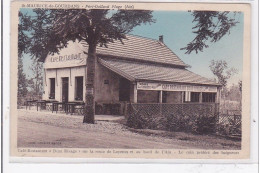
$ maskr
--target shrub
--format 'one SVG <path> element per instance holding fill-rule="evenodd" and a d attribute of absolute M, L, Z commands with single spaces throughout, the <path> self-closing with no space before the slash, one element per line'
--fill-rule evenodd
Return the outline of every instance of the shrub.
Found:
<path fill-rule="evenodd" d="M 165 117 L 159 116 L 152 116 L 147 113 L 143 112 L 141 113 L 133 113 L 128 116 L 126 125 L 133 128 L 142 129 L 153 129 L 166 130 L 165 126 L 166 122 L 166 121 Z"/>
<path fill-rule="evenodd" d="M 174 113 L 166 113 L 162 116 L 163 115 L 157 115 L 153 112 L 149 111 L 149 112 L 142 108 L 140 108 L 138 112 L 138 110 L 132 110 L 128 112 L 127 121 L 126 125 L 133 128 L 142 129 L 155 129 L 171 131 L 178 132 L 176 131 L 189 132 L 203 134 L 213 133 L 215 130 L 216 119 L 215 116 L 208 116 L 204 115 L 200 112 L 194 112 L 190 115 L 186 112 L 179 110 L 178 110 Z"/>
<path fill-rule="evenodd" d="M 216 129 L 219 134 L 227 136 L 234 135 L 241 135 L 241 123 L 233 120 L 234 119 L 230 118 L 228 119 L 228 123 L 222 123 L 224 122 L 217 124 L 217 129 Z"/>
<path fill-rule="evenodd" d="M 215 131 L 216 119 L 215 117 L 211 117 L 201 116 L 196 119 L 196 123 L 195 132 L 201 134 L 206 134 L 213 133 Z"/>

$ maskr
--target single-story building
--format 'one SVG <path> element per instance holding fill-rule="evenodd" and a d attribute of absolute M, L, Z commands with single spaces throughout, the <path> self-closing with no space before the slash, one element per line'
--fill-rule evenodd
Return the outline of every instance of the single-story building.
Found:
<path fill-rule="evenodd" d="M 135 103 L 183 103 L 196 102 L 200 103 L 207 102 L 219 102 L 221 84 L 220 84 L 194 73 L 188 70 L 189 65 L 185 64 L 177 55 L 164 44 L 162 35 L 158 40 L 132 35 L 127 35 L 127 39 L 123 39 L 124 45 L 119 40 L 109 44 L 105 47 L 97 47 L 97 57 L 95 81 L 95 101 L 97 105 L 110 104 L 119 104 L 128 102 Z M 86 90 L 85 88 L 87 72 L 86 61 L 87 55 L 83 53 L 88 51 L 88 43 L 82 42 L 69 42 L 68 46 L 60 51 L 59 54 L 48 55 L 44 64 L 44 91 L 43 100 L 53 99 L 62 102 L 85 101 L 85 96 Z"/>

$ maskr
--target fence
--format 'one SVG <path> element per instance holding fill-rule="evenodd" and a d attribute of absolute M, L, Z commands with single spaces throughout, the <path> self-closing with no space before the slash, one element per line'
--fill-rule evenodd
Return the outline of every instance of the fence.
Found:
<path fill-rule="evenodd" d="M 157 129 L 171 131 L 176 131 L 193 132 L 202 134 L 209 133 L 229 137 L 235 137 L 241 139 L 241 111 L 237 110 L 229 110 L 224 113 L 219 114 L 219 104 L 211 103 L 195 104 L 191 103 L 177 104 L 127 104 L 127 112 L 126 116 L 127 120 L 127 126 L 135 128 L 140 128 Z"/>
<path fill-rule="evenodd" d="M 95 113 L 97 115 L 123 115 L 125 111 L 125 103 L 107 103 L 97 104 L 96 102 Z M 84 105 L 75 105 L 73 108 L 73 113 L 76 115 L 84 115 Z M 40 105 L 39 108 L 41 110 L 53 111 L 53 103 L 45 103 L 47 104 Z M 54 109 L 56 110 L 54 111 L 61 112 L 66 112 L 65 107 L 61 104 L 56 106 L 58 107 Z M 36 109 L 37 104 L 36 100 L 31 102 L 30 103 L 29 109 Z M 21 106 L 17 108 L 24 108 Z M 26 105 L 26 104 L 27 103 L 23 104 Z"/>
<path fill-rule="evenodd" d="M 233 110 L 237 111 L 241 110 L 241 102 L 237 101 L 233 101 L 227 100 L 223 101 L 225 100 L 220 100 L 220 113 L 222 113 L 226 114 L 228 110 L 229 112 L 230 110 L 235 111 Z"/>
<path fill-rule="evenodd" d="M 226 136 L 233 137 L 241 138 L 241 111 L 237 110 L 229 110 L 225 113 L 221 113 L 218 118 L 217 127 L 217 134 Z"/>
<path fill-rule="evenodd" d="M 76 115 L 84 115 L 84 105 L 75 105 L 73 110 L 73 114 Z M 44 107 L 42 107 L 40 108 L 48 111 L 53 111 L 53 107 L 52 103 L 46 103 L 46 106 Z M 66 113 L 65 107 L 62 105 L 58 105 L 57 108 L 57 112 L 61 112 Z"/>
<path fill-rule="evenodd" d="M 218 116 L 219 105 L 214 103 L 184 103 L 182 104 L 128 104 L 128 109 L 126 119 L 127 117 L 127 125 L 131 127 L 137 128 L 141 128 L 158 129 L 172 131 L 181 131 L 201 133 L 211 133 L 216 131 L 216 124 Z"/>
<path fill-rule="evenodd" d="M 29 100 L 41 100 L 41 97 L 43 96 L 39 95 L 40 96 L 36 95 L 30 96 L 31 95 L 26 95 L 24 96 L 17 96 L 17 106 L 18 110 L 20 108 L 22 108 L 26 106 L 26 101 Z M 32 103 L 32 106 L 35 106 L 36 104 L 37 103 Z"/>

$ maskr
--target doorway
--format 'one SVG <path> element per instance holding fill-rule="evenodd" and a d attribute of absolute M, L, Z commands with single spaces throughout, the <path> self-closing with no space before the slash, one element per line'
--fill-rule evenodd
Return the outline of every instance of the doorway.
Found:
<path fill-rule="evenodd" d="M 83 98 L 83 76 L 77 76 L 79 77 L 75 77 L 75 100 L 81 100 L 82 102 Z"/>
<path fill-rule="evenodd" d="M 69 92 L 68 94 L 69 90 L 69 78 L 68 77 L 64 77 L 63 79 L 62 77 L 62 102 L 68 102 L 68 98 Z"/>
<path fill-rule="evenodd" d="M 124 78 L 120 78 L 119 83 L 119 101 L 130 101 L 130 81 Z"/>

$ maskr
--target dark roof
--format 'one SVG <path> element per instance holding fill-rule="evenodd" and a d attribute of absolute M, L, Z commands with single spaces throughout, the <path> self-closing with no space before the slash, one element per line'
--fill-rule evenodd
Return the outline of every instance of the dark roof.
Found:
<path fill-rule="evenodd" d="M 152 81 L 168 82 L 175 83 L 181 83 L 209 85 L 213 85 L 217 86 L 221 84 L 219 84 L 206 78 L 196 74 L 186 69 L 182 68 L 174 68 L 172 67 L 153 64 L 147 63 L 142 63 L 130 61 L 111 58 L 99 58 L 99 62 L 104 66 L 111 70 L 128 79 L 131 81 L 145 80 Z"/>
<path fill-rule="evenodd" d="M 111 43 L 107 44 L 107 48 L 103 46 L 103 47 L 98 46 L 97 49 L 97 54 L 100 55 L 108 55 L 116 57 L 137 60 L 147 61 L 172 65 L 185 67 L 189 66 L 183 62 L 180 58 L 165 45 L 157 40 L 131 35 L 126 35 L 127 39 L 123 39 L 123 44 L 118 40 L 114 41 L 114 43 Z M 88 47 L 88 43 L 81 42 L 84 47 Z"/>

